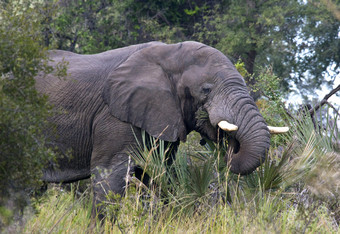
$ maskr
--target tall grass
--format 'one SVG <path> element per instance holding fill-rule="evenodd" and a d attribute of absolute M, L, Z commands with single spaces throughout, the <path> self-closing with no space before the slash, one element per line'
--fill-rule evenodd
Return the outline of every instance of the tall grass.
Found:
<path fill-rule="evenodd" d="M 76 197 L 70 192 L 52 189 L 36 204 L 36 212 L 24 228 L 24 232 L 31 233 L 97 232 L 112 233 L 148 233 L 152 232 L 163 233 L 200 233 L 204 232 L 223 233 L 278 233 L 303 233 L 307 232 L 326 233 L 340 233 L 339 224 L 340 212 L 339 208 L 340 164 L 339 150 L 336 145 L 339 140 L 338 127 L 332 123 L 338 119 L 328 115 L 321 126 L 315 128 L 312 118 L 306 117 L 289 121 L 293 130 L 286 136 L 284 146 L 269 150 L 267 160 L 250 175 L 241 177 L 230 173 L 222 159 L 227 150 L 224 146 L 216 146 L 210 142 L 206 145 L 206 150 L 198 152 L 179 152 L 171 165 L 166 163 L 168 149 L 162 141 L 150 137 L 151 147 L 146 147 L 145 141 L 131 156 L 151 178 L 147 186 L 133 176 L 128 177 L 129 185 L 124 196 L 111 195 L 109 204 L 106 210 L 108 218 L 101 224 L 92 222 L 90 216 L 91 197 L 86 193 Z"/>

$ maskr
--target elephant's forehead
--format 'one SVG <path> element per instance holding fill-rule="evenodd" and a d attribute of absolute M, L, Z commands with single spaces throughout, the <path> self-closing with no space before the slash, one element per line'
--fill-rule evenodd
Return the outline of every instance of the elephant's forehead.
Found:
<path fill-rule="evenodd" d="M 228 79 L 228 77 L 236 72 L 237 74 L 237 70 L 233 67 L 231 67 L 224 63 L 225 64 L 208 64 L 204 66 L 194 65 L 196 66 L 191 66 L 184 74 L 185 78 L 194 83 L 215 83 L 222 82 L 227 79 Z"/>
<path fill-rule="evenodd" d="M 190 66 L 190 69 L 186 70 L 183 74 L 183 81 L 191 85 L 200 85 L 203 83 L 209 82 L 213 82 L 214 81 L 213 76 L 215 72 L 211 70 L 204 66 L 194 65 L 195 66 Z"/>

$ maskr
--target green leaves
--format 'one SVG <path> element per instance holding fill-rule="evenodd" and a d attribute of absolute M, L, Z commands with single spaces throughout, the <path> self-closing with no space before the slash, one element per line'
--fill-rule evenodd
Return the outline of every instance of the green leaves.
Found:
<path fill-rule="evenodd" d="M 20 4 L 16 2 L 16 4 L 6 3 L 1 4 L 0 15 L 1 20 L 0 31 L 0 185 L 1 189 L 0 196 L 0 207 L 4 210 L 9 201 L 14 202 L 13 215 L 20 209 L 24 207 L 28 201 L 28 195 L 41 186 L 42 169 L 48 161 L 53 158 L 54 153 L 45 146 L 46 141 L 43 132 L 47 125 L 47 118 L 50 114 L 51 108 L 46 104 L 47 98 L 39 95 L 35 89 L 34 84 L 34 77 L 39 71 L 48 72 L 52 69 L 47 66 L 45 59 L 45 49 L 41 46 L 40 17 L 36 10 L 34 3 L 24 2 Z M 0 218 L 0 228 L 3 225 Z"/>
<path fill-rule="evenodd" d="M 143 185 L 143 192 L 156 200 L 160 199 L 166 203 L 167 209 L 184 214 L 195 214 L 205 210 L 214 208 L 224 204 L 223 200 L 231 203 L 231 208 L 234 212 L 243 213 L 249 206 L 253 207 L 255 214 L 261 215 L 270 220 L 272 215 L 277 216 L 284 207 L 295 205 L 304 210 L 306 204 L 300 202 L 301 194 L 305 193 L 304 199 L 311 199 L 315 204 L 322 203 L 330 210 L 334 209 L 334 204 L 338 205 L 340 184 L 339 183 L 340 160 L 337 145 L 340 140 L 339 130 L 337 125 L 338 117 L 328 113 L 321 122 L 313 119 L 308 116 L 301 116 L 301 118 L 291 118 L 289 124 L 292 130 L 284 136 L 283 144 L 273 145 L 262 165 L 249 175 L 241 176 L 230 173 L 223 159 L 227 151 L 227 142 L 221 145 L 217 145 L 207 139 L 206 151 L 191 150 L 190 154 L 179 151 L 172 165 L 167 165 L 165 155 L 162 151 L 168 152 L 161 140 L 154 140 L 150 151 L 144 147 L 143 154 L 139 153 L 132 155 L 137 164 L 141 165 L 146 172 L 151 175 L 151 181 L 155 182 L 149 188 Z M 315 208 L 311 207 L 307 212 L 313 213 Z M 315 120 L 321 127 L 315 128 Z M 152 154 L 152 160 L 148 159 Z"/>
<path fill-rule="evenodd" d="M 196 14 L 201 9 L 196 5 L 194 9 L 193 10 L 189 9 L 184 9 L 184 11 L 187 15 L 191 16 Z"/>
<path fill-rule="evenodd" d="M 183 152 L 178 153 L 172 164 L 168 164 L 169 156 L 168 154 L 170 149 L 164 146 L 164 141 L 150 137 L 147 139 L 143 132 L 143 142 L 140 143 L 138 150 L 133 152 L 131 156 L 138 166 L 139 165 L 150 177 L 149 188 L 143 186 L 145 193 L 151 196 L 155 196 L 170 204 L 170 206 L 177 210 L 182 210 L 183 207 L 186 207 L 186 212 L 193 212 L 198 205 L 203 202 L 216 203 L 216 197 L 211 197 L 211 195 L 215 190 L 211 190 L 212 183 L 217 183 L 216 170 L 218 166 L 216 158 L 206 152 L 200 152 L 194 159 Z M 150 146 L 145 142 L 151 142 Z"/>

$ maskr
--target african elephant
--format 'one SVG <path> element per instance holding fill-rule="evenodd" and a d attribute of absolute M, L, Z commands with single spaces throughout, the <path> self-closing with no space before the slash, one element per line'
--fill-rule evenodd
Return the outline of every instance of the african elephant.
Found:
<path fill-rule="evenodd" d="M 230 163 L 232 172 L 242 174 L 250 173 L 259 166 L 270 146 L 270 131 L 248 91 L 244 80 L 227 57 L 218 50 L 197 42 L 186 42 L 175 44 L 166 44 L 158 42 L 150 42 L 91 55 L 81 55 L 65 51 L 55 50 L 49 52 L 52 67 L 63 61 L 68 61 L 67 78 L 60 78 L 53 74 L 36 76 L 36 87 L 38 91 L 49 96 L 49 100 L 58 111 L 51 120 L 56 126 L 56 136 L 53 140 L 63 154 L 71 149 L 72 157 L 62 157 L 58 159 L 58 167 L 51 164 L 44 173 L 44 180 L 48 182 L 70 182 L 94 176 L 93 182 L 96 202 L 100 201 L 108 190 L 122 194 L 124 190 L 126 173 L 134 173 L 133 163 L 129 162 L 128 152 L 135 145 L 136 139 L 140 139 L 141 130 L 145 130 L 148 134 L 170 143 L 176 147 L 180 141 L 185 141 L 187 134 L 194 130 L 198 132 L 204 137 L 216 142 L 222 134 L 229 139 L 229 143 L 233 148 L 233 153 L 224 159 Z M 209 115 L 204 119 L 197 118 L 198 113 L 203 111 Z"/>

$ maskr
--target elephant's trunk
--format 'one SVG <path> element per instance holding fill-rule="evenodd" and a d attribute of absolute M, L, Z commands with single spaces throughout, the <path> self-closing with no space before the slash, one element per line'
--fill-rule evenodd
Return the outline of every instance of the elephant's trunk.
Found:
<path fill-rule="evenodd" d="M 229 150 L 225 157 L 227 162 L 230 162 L 230 168 L 233 173 L 244 175 L 252 172 L 265 160 L 265 156 L 270 146 L 270 134 L 267 126 L 264 120 L 254 102 L 250 97 L 239 99 L 234 103 L 235 110 L 234 123 L 239 129 L 229 137 Z"/>
<path fill-rule="evenodd" d="M 209 115 L 210 121 L 213 126 L 218 126 L 226 131 L 231 129 L 228 133 L 228 138 L 229 150 L 225 157 L 228 164 L 230 162 L 231 172 L 244 175 L 252 172 L 265 160 L 265 156 L 270 146 L 270 132 L 254 101 L 249 95 L 247 89 L 242 87 L 236 86 L 226 85 L 221 87 L 222 91 L 219 91 L 220 95 L 215 95 L 215 97 L 207 108 Z M 229 126 L 226 122 L 230 123 Z"/>

